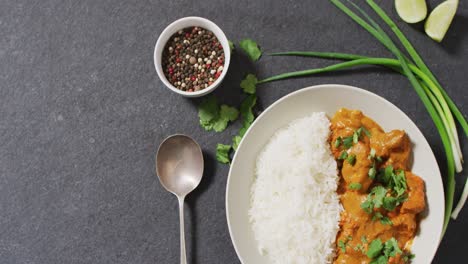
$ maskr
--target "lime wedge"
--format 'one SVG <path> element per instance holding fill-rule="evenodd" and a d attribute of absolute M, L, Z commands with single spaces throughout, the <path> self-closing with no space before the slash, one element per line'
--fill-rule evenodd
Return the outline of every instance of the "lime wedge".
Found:
<path fill-rule="evenodd" d="M 445 35 L 455 15 L 457 8 L 458 4 L 458 0 L 449 0 L 442 3 L 435 8 L 430 14 L 425 24 L 425 31 L 427 35 L 437 42 L 441 42 Z"/>
<path fill-rule="evenodd" d="M 424 20 L 427 14 L 427 10 L 426 1 L 424 0 L 395 0 L 395 7 L 398 14 L 402 20 L 408 23 L 416 23 L 421 21 Z"/>

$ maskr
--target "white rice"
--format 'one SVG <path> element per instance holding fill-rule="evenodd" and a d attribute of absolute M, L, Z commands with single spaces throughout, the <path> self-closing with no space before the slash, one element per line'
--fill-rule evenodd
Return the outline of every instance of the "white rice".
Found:
<path fill-rule="evenodd" d="M 259 156 L 256 163 L 256 177 L 251 190 L 251 206 L 249 214 L 254 234 L 261 254 L 268 255 L 272 263 L 332 263 L 334 256 L 334 242 L 339 228 L 338 224 L 342 208 L 336 191 L 338 183 L 337 165 L 332 155 L 327 142 L 330 130 L 329 121 L 323 111 L 294 121 L 287 127 L 280 130 L 272 137 Z"/>

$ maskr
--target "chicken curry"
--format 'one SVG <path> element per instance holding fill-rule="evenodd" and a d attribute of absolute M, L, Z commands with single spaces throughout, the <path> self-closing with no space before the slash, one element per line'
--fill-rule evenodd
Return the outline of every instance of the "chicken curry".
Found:
<path fill-rule="evenodd" d="M 330 143 L 332 152 L 339 165 L 340 179 L 338 191 L 343 209 L 340 222 L 340 231 L 337 236 L 336 241 L 337 254 L 334 263 L 338 264 L 370 263 L 374 264 L 393 263 L 409 263 L 412 256 L 410 252 L 411 243 L 418 229 L 418 216 L 425 208 L 425 190 L 424 181 L 410 171 L 411 144 L 407 134 L 401 130 L 394 130 L 387 133 L 374 121 L 357 110 L 339 109 L 331 120 L 331 130 Z"/>

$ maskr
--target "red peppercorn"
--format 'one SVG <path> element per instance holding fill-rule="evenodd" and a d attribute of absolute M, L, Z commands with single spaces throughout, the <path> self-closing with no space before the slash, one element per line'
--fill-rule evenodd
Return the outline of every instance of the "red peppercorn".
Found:
<path fill-rule="evenodd" d="M 211 64 L 208 64 L 207 62 L 206 67 L 207 69 L 210 68 Z"/>
<path fill-rule="evenodd" d="M 180 57 L 178 57 L 177 59 L 176 57 L 176 62 L 179 63 L 182 61 Z"/>
<path fill-rule="evenodd" d="M 191 78 L 191 81 L 195 81 L 196 79 L 195 75 L 194 77 L 193 75 Z"/>
<path fill-rule="evenodd" d="M 186 38 L 190 38 L 191 34 L 190 36 L 190 33 L 186 33 L 185 36 Z"/>
<path fill-rule="evenodd" d="M 187 91 L 192 92 L 193 92 L 193 89 L 191 88 Z"/>
<path fill-rule="evenodd" d="M 219 59 L 218 62 L 221 66 L 223 64 L 223 60 L 221 59 Z"/>
<path fill-rule="evenodd" d="M 215 78 L 218 78 L 221 74 L 223 72 L 219 71 L 215 74 Z"/>
<path fill-rule="evenodd" d="M 214 83 L 210 81 L 209 83 L 208 81 L 208 84 L 209 86 L 213 84 Z"/>
<path fill-rule="evenodd" d="M 222 49 L 223 48 L 221 44 L 217 47 L 220 49 Z"/>

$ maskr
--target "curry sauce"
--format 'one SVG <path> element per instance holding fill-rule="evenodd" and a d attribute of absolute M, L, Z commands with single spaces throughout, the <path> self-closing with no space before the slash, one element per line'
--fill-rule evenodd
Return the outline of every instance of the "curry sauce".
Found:
<path fill-rule="evenodd" d="M 337 254 L 334 263 L 408 263 L 411 258 L 410 251 L 411 243 L 418 229 L 418 216 L 425 208 L 425 190 L 424 181 L 410 171 L 411 144 L 407 134 L 401 130 L 394 130 L 387 133 L 374 121 L 357 110 L 339 109 L 331 120 L 331 130 L 330 143 L 332 152 L 339 165 L 340 181 L 338 191 L 343 209 L 340 222 L 340 231 L 337 236 L 336 241 Z"/>

